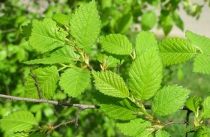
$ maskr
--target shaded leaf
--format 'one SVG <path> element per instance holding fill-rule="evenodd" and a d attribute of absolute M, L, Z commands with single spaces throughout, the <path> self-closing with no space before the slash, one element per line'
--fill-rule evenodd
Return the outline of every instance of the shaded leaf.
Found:
<path fill-rule="evenodd" d="M 156 25 L 157 21 L 157 17 L 154 11 L 148 11 L 142 15 L 141 24 L 143 30 L 150 30 L 151 29 Z"/>
<path fill-rule="evenodd" d="M 202 102 L 202 98 L 197 96 L 191 96 L 191 98 L 190 96 L 186 102 L 186 107 L 195 113 L 196 113 Z"/>
<path fill-rule="evenodd" d="M 115 32 L 122 33 L 126 33 L 129 29 L 131 25 L 133 22 L 133 17 L 131 13 L 127 13 L 124 15 L 116 21 L 115 28 Z"/>

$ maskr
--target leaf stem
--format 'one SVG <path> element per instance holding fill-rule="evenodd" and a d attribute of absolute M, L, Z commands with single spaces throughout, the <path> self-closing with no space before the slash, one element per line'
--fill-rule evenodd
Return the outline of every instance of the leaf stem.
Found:
<path fill-rule="evenodd" d="M 75 122 L 76 120 L 74 118 L 73 120 L 69 120 L 61 123 L 57 125 L 53 126 L 53 130 L 54 130 L 62 126 L 66 126 L 67 125 Z"/>
<path fill-rule="evenodd" d="M 128 97 L 129 100 L 134 103 L 140 108 L 141 112 L 145 115 L 148 120 L 153 121 L 154 121 L 154 117 L 150 114 L 148 113 L 143 103 L 142 102 L 137 100 L 133 97 Z"/>
<path fill-rule="evenodd" d="M 147 119 L 150 119 L 148 120 L 153 121 L 154 119 L 154 117 L 150 114 L 148 113 L 143 104 L 144 103 L 138 103 L 141 110 L 143 112 Z"/>

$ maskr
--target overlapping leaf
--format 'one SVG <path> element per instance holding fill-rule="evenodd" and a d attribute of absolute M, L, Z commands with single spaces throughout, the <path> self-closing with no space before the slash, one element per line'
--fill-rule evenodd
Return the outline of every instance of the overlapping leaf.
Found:
<path fill-rule="evenodd" d="M 36 85 L 35 86 L 35 82 L 31 75 L 28 75 L 27 79 L 26 77 L 25 88 L 25 95 L 26 97 L 35 98 L 39 98 L 39 96 Z"/>
<path fill-rule="evenodd" d="M 0 125 L 1 129 L 2 129 L 7 132 L 14 132 L 29 131 L 33 126 L 37 126 L 38 124 L 38 123 L 35 118 L 30 112 L 26 111 L 18 111 L 16 112 L 15 112 L 7 116 L 0 120 Z"/>
<path fill-rule="evenodd" d="M 135 96 L 136 97 L 140 99 L 145 100 L 149 99 L 154 96 L 154 95 L 160 87 L 160 86 L 162 79 L 162 72 L 163 66 L 162 68 L 162 63 L 157 50 L 155 49 L 151 49 L 146 52 L 145 52 L 134 61 L 129 71 L 129 87 L 132 92 Z"/>
<path fill-rule="evenodd" d="M 53 64 L 64 63 L 69 64 L 74 62 L 72 61 L 75 61 L 79 59 L 79 55 L 77 55 L 74 51 L 72 47 L 66 46 L 64 47 L 59 49 L 52 53 L 51 52 L 51 56 L 39 59 L 36 59 L 24 62 L 26 64 L 32 65 L 33 64 Z"/>
<path fill-rule="evenodd" d="M 57 27 L 55 22 L 51 19 L 47 18 L 42 21 L 36 21 L 38 20 L 33 21 L 32 30 L 31 37 L 30 35 L 29 42 L 32 48 L 41 53 L 42 53 L 53 50 L 53 49 L 64 46 L 65 44 L 65 38 L 67 35 L 67 33 L 62 30 L 63 29 Z"/>
<path fill-rule="evenodd" d="M 107 114 L 110 118 L 122 120 L 128 120 L 136 118 L 136 114 L 138 113 L 133 110 L 129 109 L 124 106 L 122 106 L 115 104 L 101 104 L 100 107 L 100 109 L 106 113 L 106 116 Z"/>
<path fill-rule="evenodd" d="M 210 118 L 210 96 L 209 96 L 204 100 L 203 105 L 203 117 L 206 118 Z"/>
<path fill-rule="evenodd" d="M 97 59 L 102 65 L 103 63 L 103 66 L 107 68 L 110 67 L 115 67 L 120 64 L 120 60 L 112 56 L 108 56 L 104 54 L 99 54 L 97 55 Z"/>
<path fill-rule="evenodd" d="M 69 68 L 71 69 L 67 69 L 61 76 L 60 83 L 59 83 L 61 87 L 64 91 L 66 93 L 70 96 L 74 97 L 78 97 L 81 93 L 83 93 L 85 89 L 89 86 L 90 82 L 90 73 L 86 70 L 84 70 L 80 68 Z"/>
<path fill-rule="evenodd" d="M 157 22 L 157 17 L 155 11 L 149 11 L 147 12 L 142 15 L 141 24 L 143 30 L 149 30 L 153 28 Z"/>
<path fill-rule="evenodd" d="M 57 13 L 55 14 L 54 14 L 52 18 L 54 19 L 52 20 L 54 20 L 59 24 L 66 26 L 69 26 L 70 24 L 69 25 L 70 19 L 71 16 L 63 14 L 64 13 Z"/>
<path fill-rule="evenodd" d="M 164 130 L 159 130 L 155 133 L 155 137 L 170 137 L 170 134 Z"/>
<path fill-rule="evenodd" d="M 102 46 L 102 47 L 106 52 L 119 55 L 129 55 L 132 51 L 132 45 L 129 41 L 126 36 L 119 34 L 109 34 L 111 35 L 103 36 L 100 38 L 100 42 Z"/>
<path fill-rule="evenodd" d="M 32 73 L 27 80 L 25 89 L 26 91 L 26 95 L 31 96 L 29 97 L 34 97 L 38 98 L 37 94 L 38 95 L 39 95 L 43 98 L 52 98 L 54 96 L 56 88 L 57 88 L 57 82 L 59 78 L 59 75 L 56 67 L 54 66 L 50 67 L 47 67 L 35 69 Z M 34 75 L 34 78 L 31 76 Z M 38 94 L 36 93 L 40 92 L 39 94 Z M 38 88 L 40 89 L 37 89 Z"/>
<path fill-rule="evenodd" d="M 136 42 L 136 48 L 135 46 L 137 57 L 139 56 L 146 51 L 151 48 L 158 48 L 157 42 L 155 37 L 153 33 L 144 31 L 142 31 L 137 35 Z"/>
<path fill-rule="evenodd" d="M 210 65 L 208 65 L 210 60 L 210 38 L 208 38 L 204 36 L 197 34 L 196 34 L 192 32 L 188 31 L 186 32 L 186 36 L 191 42 L 191 43 L 199 49 L 200 49 L 200 50 L 202 54 L 199 55 L 195 58 L 193 70 L 195 72 L 197 72 L 205 74 L 210 74 Z"/>
<path fill-rule="evenodd" d="M 192 44 L 195 44 L 193 45 L 197 47 L 203 52 L 201 53 L 208 54 L 209 56 L 210 52 L 210 38 L 197 34 L 194 33 L 190 31 L 187 31 L 186 33 L 186 37 L 190 40 Z"/>
<path fill-rule="evenodd" d="M 149 129 L 151 125 L 152 124 L 148 121 L 146 121 L 142 119 L 137 119 L 133 120 L 129 121 L 131 122 L 125 123 L 117 123 L 117 126 L 123 134 L 127 136 L 138 137 L 147 137 L 152 134 L 152 130 L 151 132 L 150 129 Z"/>
<path fill-rule="evenodd" d="M 204 126 L 200 127 L 195 133 L 194 136 L 197 137 L 209 137 L 210 135 L 210 128 L 206 126 Z"/>
<path fill-rule="evenodd" d="M 125 34 L 130 28 L 133 22 L 133 15 L 129 12 L 123 15 L 118 19 L 117 20 L 114 25 L 114 28 L 115 32 L 122 34 Z"/>
<path fill-rule="evenodd" d="M 165 116 L 171 114 L 175 112 L 179 109 L 184 106 L 184 104 L 187 99 L 190 92 L 188 90 L 178 86 L 174 85 L 172 86 L 168 86 L 163 88 L 159 91 L 157 93 L 154 98 L 152 106 L 152 109 L 154 113 L 160 116 Z"/>
<path fill-rule="evenodd" d="M 187 108 L 194 112 L 195 113 L 196 113 L 202 102 L 202 98 L 197 96 L 190 96 L 187 100 L 185 104 Z"/>
<path fill-rule="evenodd" d="M 171 65 L 176 64 L 183 63 L 194 57 L 196 54 L 196 49 L 188 40 L 180 38 L 165 38 L 167 39 L 163 39 L 159 44 L 159 48 L 161 53 L 162 60 L 164 65 Z"/>
<path fill-rule="evenodd" d="M 110 96 L 101 95 L 100 98 L 104 97 L 102 98 L 104 99 L 100 99 L 100 110 L 101 110 L 108 116 L 113 119 L 120 120 L 128 120 L 135 119 L 137 117 L 137 113 L 140 114 L 138 110 L 140 109 L 133 103 L 130 100 L 126 99 L 121 99 L 109 97 Z"/>
<path fill-rule="evenodd" d="M 75 12 L 72 16 L 72 17 L 70 21 L 71 28 L 70 26 L 71 31 L 71 35 L 75 38 L 77 45 L 81 48 L 85 49 L 85 51 L 90 52 L 92 46 L 95 42 L 100 32 L 100 26 L 101 24 L 96 6 L 96 5 L 95 1 L 93 1 L 87 4 L 82 4 Z"/>
<path fill-rule="evenodd" d="M 121 77 L 115 73 L 110 71 L 106 71 L 104 72 L 93 72 L 94 80 L 96 88 L 102 93 L 106 95 L 112 96 L 114 97 L 125 98 L 129 96 L 129 93 L 128 88 L 127 88 L 125 83 Z"/>
<path fill-rule="evenodd" d="M 205 74 L 210 74 L 210 63 L 209 65 L 210 59 L 210 55 L 201 54 L 197 56 L 194 61 L 193 67 L 193 71 L 196 72 L 202 73 Z"/>

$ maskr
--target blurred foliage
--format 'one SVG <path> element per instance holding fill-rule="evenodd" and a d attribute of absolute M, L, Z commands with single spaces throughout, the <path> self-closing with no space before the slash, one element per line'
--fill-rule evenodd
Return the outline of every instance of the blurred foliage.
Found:
<path fill-rule="evenodd" d="M 24 84 L 27 76 L 32 68 L 25 65 L 22 62 L 26 61 L 38 56 L 36 52 L 31 51 L 27 42 L 28 36 L 30 36 L 31 24 L 34 19 L 42 19 L 48 17 L 52 17 L 55 21 L 59 20 L 61 24 L 69 25 L 65 20 L 70 20 L 72 11 L 82 3 L 88 2 L 91 0 L 2 0 L 0 3 L 0 93 L 4 94 L 20 96 L 24 96 Z M 99 12 L 102 22 L 102 34 L 115 33 L 125 34 L 130 37 L 130 39 L 134 41 L 136 34 L 141 30 L 151 30 L 155 28 L 162 29 L 165 35 L 168 35 L 174 26 L 176 26 L 184 32 L 184 23 L 179 14 L 178 10 L 183 7 L 187 14 L 198 19 L 202 11 L 203 6 L 207 3 L 210 5 L 210 0 L 205 0 L 202 4 L 190 2 L 192 0 L 109 0 L 96 0 Z M 102 113 L 95 113 L 96 110 L 80 111 L 70 108 L 64 108 L 43 104 L 35 104 L 20 102 L 11 102 L 0 99 L 0 118 L 18 110 L 28 110 L 35 114 L 35 118 L 43 125 L 47 125 L 43 128 L 43 132 L 47 132 L 52 137 L 72 136 L 83 137 L 83 136 L 90 137 L 103 137 L 122 136 L 120 132 L 116 129 L 114 121 L 106 116 Z M 171 67 L 166 70 L 168 77 L 164 82 L 176 82 L 180 85 L 184 85 L 195 91 L 195 95 L 201 95 L 201 91 L 205 91 L 205 95 L 202 92 L 202 96 L 210 94 L 208 83 L 203 84 L 203 81 L 208 81 L 210 77 L 197 74 L 191 75 L 188 64 L 187 65 L 176 67 Z M 51 125 L 55 125 L 61 122 L 78 116 L 80 112 L 78 125 L 71 124 L 55 130 L 50 130 Z M 94 101 L 91 96 L 97 96 L 95 92 L 96 91 L 88 91 L 79 98 L 70 100 L 77 103 L 83 100 L 86 102 L 97 102 L 97 97 Z M 60 94 L 53 98 L 60 100 L 67 98 L 65 94 L 59 92 Z M 110 57 L 107 59 L 114 62 L 123 63 Z M 0 131 L 0 136 L 3 136 L 3 132 Z M 169 129 L 173 132 L 174 132 L 174 129 Z M 182 130 L 179 126 L 176 127 Z M 111 66 L 113 64 L 106 64 Z M 97 58 L 103 58 L 102 56 Z"/>

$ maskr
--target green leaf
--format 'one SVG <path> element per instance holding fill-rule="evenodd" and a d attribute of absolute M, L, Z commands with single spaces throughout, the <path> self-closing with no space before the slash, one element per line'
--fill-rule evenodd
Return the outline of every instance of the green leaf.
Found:
<path fill-rule="evenodd" d="M 133 120 L 129 121 L 131 122 L 125 123 L 117 123 L 117 126 L 123 134 L 127 136 L 140 137 L 148 137 L 151 133 L 152 135 L 152 131 L 150 131 L 151 123 L 148 121 L 146 121 L 142 119 L 137 119 Z"/>
<path fill-rule="evenodd" d="M 204 74 L 210 74 L 210 63 L 209 65 L 210 60 L 210 56 L 208 55 L 203 54 L 199 54 L 195 59 L 193 65 L 193 72 L 198 72 Z"/>
<path fill-rule="evenodd" d="M 25 133 L 24 131 L 20 132 L 14 132 L 16 133 L 10 132 L 5 132 L 5 137 L 29 137 L 29 133 Z M 31 136 L 30 135 L 30 137 L 31 137 Z"/>
<path fill-rule="evenodd" d="M 82 4 L 75 12 L 72 16 L 70 23 L 71 35 L 75 38 L 76 42 L 79 47 L 84 49 L 85 51 L 90 52 L 91 48 L 96 41 L 97 38 L 100 32 L 100 28 L 101 24 L 96 5 L 95 1 L 93 1 L 87 4 Z"/>
<path fill-rule="evenodd" d="M 97 59 L 100 63 L 104 64 L 102 65 L 106 67 L 105 68 L 113 67 L 113 68 L 120 64 L 120 60 L 116 58 L 115 58 L 112 56 L 108 56 L 104 54 L 97 54 Z"/>
<path fill-rule="evenodd" d="M 171 65 L 176 64 L 183 63 L 189 60 L 195 56 L 197 52 L 196 52 L 197 50 L 196 49 L 188 40 L 180 38 L 165 38 L 159 43 L 159 47 L 161 54 L 162 60 L 164 65 Z"/>
<path fill-rule="evenodd" d="M 172 16 L 173 18 L 173 20 L 177 27 L 183 31 L 184 29 L 184 23 L 179 14 L 177 14 L 179 13 L 175 11 Z"/>
<path fill-rule="evenodd" d="M 163 88 L 159 91 L 158 91 L 153 100 L 152 107 L 152 111 L 156 114 L 160 116 L 165 116 L 171 114 L 175 112 L 179 109 L 183 107 L 185 102 L 187 99 L 190 92 L 188 92 L 190 91 L 179 86 L 174 85 L 172 86 L 168 86 Z"/>
<path fill-rule="evenodd" d="M 194 137 L 209 137 L 210 135 L 210 128 L 205 126 L 201 127 L 196 131 L 196 133 L 194 135 Z"/>
<path fill-rule="evenodd" d="M 131 12 L 127 13 L 117 20 L 115 24 L 115 32 L 123 34 L 121 33 L 124 33 L 128 32 L 128 31 L 130 27 L 133 22 L 133 17 L 131 13 L 129 13 Z"/>
<path fill-rule="evenodd" d="M 196 113 L 202 102 L 202 98 L 197 96 L 191 96 L 191 98 L 190 96 L 186 102 L 186 107 L 195 113 Z"/>
<path fill-rule="evenodd" d="M 88 86 L 89 86 L 90 82 L 90 75 L 89 71 L 79 68 L 69 68 L 71 69 L 67 69 L 61 76 L 60 82 L 59 84 L 64 91 L 66 93 L 70 96 L 74 97 L 78 97 L 81 93 L 83 93 Z"/>
<path fill-rule="evenodd" d="M 100 96 L 96 96 L 96 100 L 97 98 L 99 99 L 100 109 L 101 110 L 108 116 L 113 119 L 120 120 L 128 120 L 135 119 L 137 117 L 137 113 L 138 115 L 143 114 L 139 112 L 139 108 L 132 102 L 128 99 L 123 99 L 115 98 L 101 94 Z"/>
<path fill-rule="evenodd" d="M 210 53 L 210 38 L 197 34 L 194 33 L 190 31 L 186 31 L 186 34 L 185 34 L 188 39 L 189 39 L 191 43 L 202 51 L 202 53 L 207 54 L 209 55 Z"/>
<path fill-rule="evenodd" d="M 170 14 L 166 15 L 162 14 L 160 17 L 160 24 L 166 36 L 167 35 L 170 33 L 170 32 L 173 26 L 173 22 L 174 24 L 172 16 Z"/>
<path fill-rule="evenodd" d="M 156 49 L 150 49 L 152 50 L 147 50 L 147 52 L 145 52 L 140 56 L 133 62 L 131 67 L 129 71 L 129 87 L 132 92 L 133 95 L 134 93 L 134 96 L 140 99 L 145 100 L 149 99 L 154 96 L 158 89 L 160 88 L 162 79 L 162 70 L 163 68 L 161 60 Z"/>
<path fill-rule="evenodd" d="M 152 48 L 158 48 L 157 42 L 155 37 L 153 33 L 144 31 L 142 31 L 137 35 L 136 42 L 136 48 L 135 46 L 137 56 L 139 56 L 149 49 Z"/>
<path fill-rule="evenodd" d="M 14 132 L 29 131 L 34 126 L 38 126 L 38 123 L 33 115 L 33 114 L 28 111 L 19 111 L 15 112 L 7 116 L 0 120 L 0 125 L 1 129 L 5 131 L 6 132 Z"/>
<path fill-rule="evenodd" d="M 123 79 L 117 74 L 113 72 L 109 71 L 104 71 L 106 72 L 92 72 L 94 78 L 95 86 L 100 92 L 106 95 L 107 95 L 120 98 L 127 98 L 129 96 L 129 92 Z"/>
<path fill-rule="evenodd" d="M 203 113 L 202 114 L 204 118 L 210 118 L 210 96 L 209 96 L 204 100 L 203 105 Z"/>
<path fill-rule="evenodd" d="M 68 15 L 66 15 L 61 13 L 58 13 L 54 14 L 52 18 L 54 19 L 52 20 L 54 20 L 58 23 L 62 25 L 69 26 L 70 24 L 69 25 L 70 20 L 70 16 Z"/>
<path fill-rule="evenodd" d="M 155 137 L 170 137 L 170 134 L 164 130 L 159 130 L 155 133 Z"/>
<path fill-rule="evenodd" d="M 59 78 L 59 75 L 56 67 L 55 66 L 49 67 L 40 68 L 33 70 L 32 75 L 34 75 L 36 80 L 32 79 L 32 78 L 30 75 L 26 84 L 25 91 L 26 89 L 26 95 L 30 95 L 31 92 L 33 94 L 30 96 L 36 96 L 37 99 L 38 97 L 37 91 L 38 93 L 37 87 L 38 85 L 40 92 L 41 90 L 41 97 L 48 98 L 52 98 L 54 96 L 56 88 L 57 88 L 57 82 Z M 37 83 L 37 86 L 34 84 Z M 30 93 L 27 93 L 28 92 Z"/>
<path fill-rule="evenodd" d="M 32 30 L 32 31 L 31 35 L 29 39 L 29 43 L 33 49 L 34 49 L 38 52 L 42 53 L 53 50 L 53 49 L 64 46 L 65 44 L 65 39 L 67 35 L 68 34 L 61 29 L 62 28 L 57 27 L 56 22 L 55 22 L 51 19 L 47 18 L 42 21 L 36 21 L 38 20 L 33 21 Z"/>
<path fill-rule="evenodd" d="M 35 86 L 35 82 L 31 75 L 28 75 L 26 79 L 25 86 L 25 97 L 35 98 L 39 98 L 39 97 L 36 85 Z"/>
<path fill-rule="evenodd" d="M 72 59 L 67 57 L 61 56 L 52 56 L 54 57 L 49 57 L 45 58 L 37 59 L 26 61 L 24 63 L 29 65 L 40 64 L 47 64 L 45 65 L 52 64 L 58 64 L 63 63 L 68 64 L 72 62 Z"/>
<path fill-rule="evenodd" d="M 24 63 L 29 65 L 36 64 L 58 64 L 62 63 L 69 64 L 74 62 L 72 61 L 77 61 L 79 59 L 79 55 L 75 53 L 72 47 L 66 46 L 64 47 L 59 49 L 51 53 L 51 56 L 39 59 L 29 60 L 31 61 L 25 61 Z"/>
<path fill-rule="evenodd" d="M 102 104 L 100 105 L 100 109 L 107 115 L 111 118 L 115 119 L 124 120 L 128 120 L 136 118 L 136 115 L 134 115 L 138 113 L 137 112 L 127 108 L 124 106 L 123 106 L 116 104 L 112 103 L 114 104 Z"/>
<path fill-rule="evenodd" d="M 157 21 L 157 17 L 154 11 L 148 11 L 142 15 L 141 24 L 143 30 L 150 30 L 151 29 L 156 25 Z"/>
<path fill-rule="evenodd" d="M 119 34 L 109 34 L 111 35 L 103 36 L 100 38 L 100 42 L 102 46 L 102 47 L 106 52 L 119 55 L 127 55 L 131 54 L 132 50 L 132 44 L 131 44 L 126 36 Z"/>

